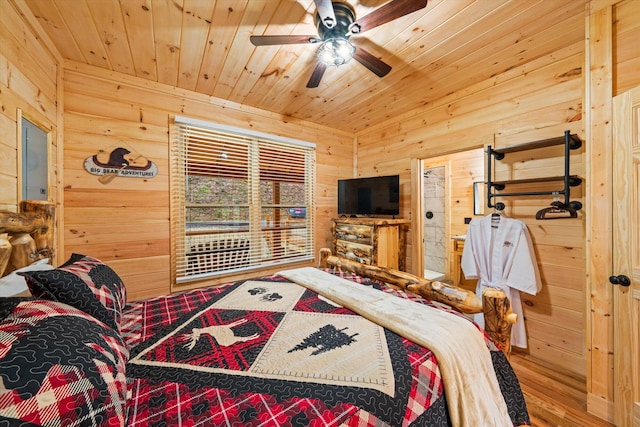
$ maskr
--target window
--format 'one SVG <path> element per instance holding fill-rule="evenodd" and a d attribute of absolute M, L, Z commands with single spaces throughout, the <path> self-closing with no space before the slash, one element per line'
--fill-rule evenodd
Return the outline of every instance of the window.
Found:
<path fill-rule="evenodd" d="M 315 144 L 180 117 L 176 116 L 171 149 L 171 181 L 172 230 L 176 278 L 177 283 L 289 262 L 314 259 L 313 234 L 313 189 L 315 165 Z"/>

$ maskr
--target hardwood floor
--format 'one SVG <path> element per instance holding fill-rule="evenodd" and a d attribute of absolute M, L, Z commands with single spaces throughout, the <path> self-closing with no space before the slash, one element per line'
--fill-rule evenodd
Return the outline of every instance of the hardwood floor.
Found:
<path fill-rule="evenodd" d="M 558 426 L 567 427 L 613 427 L 614 425 L 588 413 L 586 409 L 586 390 L 584 378 L 579 378 L 564 374 L 547 368 L 527 359 L 525 354 L 511 353 L 510 361 L 520 382 L 532 423 L 532 427 L 554 427 Z"/>

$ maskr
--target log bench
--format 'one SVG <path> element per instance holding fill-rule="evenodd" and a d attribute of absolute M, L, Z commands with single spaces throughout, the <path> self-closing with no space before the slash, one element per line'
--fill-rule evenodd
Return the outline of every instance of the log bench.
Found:
<path fill-rule="evenodd" d="M 220 238 L 192 245 L 187 253 L 188 266 L 187 270 L 189 274 L 195 274 L 240 267 L 249 266 L 249 240 L 246 238 L 230 237 Z"/>

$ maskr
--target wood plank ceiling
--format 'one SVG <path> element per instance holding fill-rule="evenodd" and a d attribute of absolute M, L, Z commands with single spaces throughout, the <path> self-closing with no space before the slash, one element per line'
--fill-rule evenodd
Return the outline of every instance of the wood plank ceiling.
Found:
<path fill-rule="evenodd" d="M 584 20 L 570 18 L 584 15 L 587 0 L 430 0 L 426 8 L 350 38 L 353 43 L 364 48 L 393 67 L 387 76 L 379 78 L 356 61 L 327 69 L 318 88 L 308 90 L 305 86 L 315 65 L 316 45 L 253 46 L 248 39 L 252 35 L 316 35 L 314 0 L 25 0 L 65 59 L 151 80 L 277 113 L 293 119 L 302 119 L 350 132 L 359 132 L 375 124 L 392 118 L 554 51 L 584 39 Z M 388 0 L 350 0 L 358 19 L 384 4 Z"/>

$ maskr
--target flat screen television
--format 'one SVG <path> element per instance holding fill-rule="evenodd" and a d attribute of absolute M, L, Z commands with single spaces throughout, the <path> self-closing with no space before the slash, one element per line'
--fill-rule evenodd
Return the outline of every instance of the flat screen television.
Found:
<path fill-rule="evenodd" d="M 384 176 L 338 180 L 338 214 L 352 216 L 368 216 L 389 215 L 394 216 L 399 215 L 399 175 L 392 175 L 390 176 Z"/>

